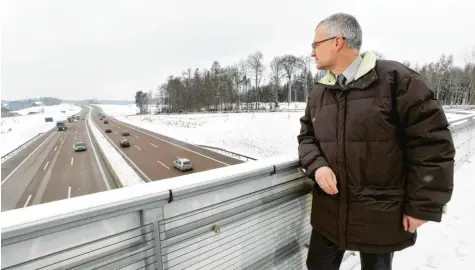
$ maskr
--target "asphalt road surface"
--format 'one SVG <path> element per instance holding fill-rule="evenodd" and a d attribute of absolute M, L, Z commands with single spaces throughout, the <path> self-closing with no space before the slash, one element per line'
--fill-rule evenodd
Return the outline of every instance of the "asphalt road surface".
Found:
<path fill-rule="evenodd" d="M 17 154 L 19 158 L 13 157 L 2 164 L 1 205 L 3 211 L 80 196 L 112 189 L 116 187 L 106 166 L 98 151 L 98 146 L 82 117 L 78 122 L 68 123 L 67 131 L 55 131 L 45 134 L 34 146 L 26 148 Z M 80 141 L 86 143 L 88 150 L 81 152 L 74 152 L 73 144 Z M 84 109 L 80 114 L 85 117 L 89 109 Z M 3 172 L 4 166 L 7 170 L 4 176 Z"/>
<path fill-rule="evenodd" d="M 150 181 L 159 180 L 197 172 L 205 171 L 237 164 L 242 163 L 242 161 L 193 145 L 170 138 L 150 131 L 126 124 L 108 116 L 102 121 L 98 115 L 100 108 L 93 106 L 93 110 L 92 115 L 93 121 L 97 124 L 101 131 L 109 137 L 116 146 L 120 147 L 119 141 L 123 137 L 121 132 L 129 131 L 130 135 L 125 136 L 130 143 L 130 147 L 120 148 L 125 155 L 139 168 L 139 175 L 143 173 Z M 172 162 L 178 158 L 188 158 L 193 164 L 194 169 L 191 171 L 186 171 L 182 172 L 173 167 Z M 111 129 L 112 133 L 104 133 L 107 128 Z M 104 124 L 104 120 L 108 120 L 108 124 Z"/>

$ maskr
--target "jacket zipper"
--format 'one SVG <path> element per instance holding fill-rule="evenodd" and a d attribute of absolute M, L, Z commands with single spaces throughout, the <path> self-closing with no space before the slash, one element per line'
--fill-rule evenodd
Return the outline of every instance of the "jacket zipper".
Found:
<path fill-rule="evenodd" d="M 340 145 L 339 138 L 339 122 L 340 106 L 340 102 L 338 93 L 339 92 L 335 93 L 335 97 L 337 104 L 337 113 L 336 118 L 337 116 L 336 123 L 337 123 L 336 127 L 336 131 L 337 139 L 336 137 L 337 151 L 337 166 L 338 166 L 337 170 L 340 171 L 340 164 L 338 156 L 339 149 Z M 337 214 L 337 228 L 336 233 L 337 231 L 336 237 L 337 235 L 337 241 L 339 245 L 340 239 L 340 208 L 341 198 L 340 196 L 340 201 L 338 205 Z"/>

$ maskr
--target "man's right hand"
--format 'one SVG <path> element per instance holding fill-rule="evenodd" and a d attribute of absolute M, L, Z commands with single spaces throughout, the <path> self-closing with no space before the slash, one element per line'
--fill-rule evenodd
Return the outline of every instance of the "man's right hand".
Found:
<path fill-rule="evenodd" d="M 334 173 L 330 167 L 326 166 L 322 166 L 315 171 L 315 180 L 322 190 L 324 190 L 327 194 L 334 195 L 338 193 L 336 177 Z"/>

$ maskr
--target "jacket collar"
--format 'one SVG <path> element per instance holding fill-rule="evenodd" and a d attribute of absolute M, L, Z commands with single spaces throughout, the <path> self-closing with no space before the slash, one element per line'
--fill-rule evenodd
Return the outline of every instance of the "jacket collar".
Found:
<path fill-rule="evenodd" d="M 360 66 L 358 67 L 354 81 L 369 73 L 375 68 L 376 64 L 376 56 L 373 52 L 369 51 L 368 51 L 360 55 L 363 59 L 361 62 Z M 334 74 L 330 71 L 328 71 L 325 76 L 321 79 L 320 78 L 319 83 L 330 86 L 334 86 L 336 83 L 336 78 Z"/>

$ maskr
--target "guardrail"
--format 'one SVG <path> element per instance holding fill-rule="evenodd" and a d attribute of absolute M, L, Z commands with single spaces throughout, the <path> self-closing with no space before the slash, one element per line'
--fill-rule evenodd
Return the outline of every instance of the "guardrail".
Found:
<path fill-rule="evenodd" d="M 45 132 L 41 132 L 36 135 L 30 139 L 13 150 L 9 152 L 1 157 L 1 163 L 2 163 L 10 158 L 16 154 L 27 146 L 34 141 L 44 134 L 45 134 L 55 129 L 55 127 Z"/>
<path fill-rule="evenodd" d="M 231 156 L 237 157 L 246 158 L 247 162 L 249 160 L 256 160 L 258 159 L 254 158 L 244 155 L 234 152 L 221 148 L 210 146 L 197 144 L 197 146 L 214 150 L 219 151 L 220 151 L 227 154 Z"/>
<path fill-rule="evenodd" d="M 450 110 L 454 109 L 461 110 L 475 110 L 475 105 L 444 105 L 443 108 L 445 110 Z"/>
<path fill-rule="evenodd" d="M 312 184 L 302 171 L 297 156 L 284 156 L 265 159 L 129 187 L 4 212 L 0 213 L 2 224 L 2 269 L 93 269 L 214 269 L 305 269 L 305 262 L 311 229 L 309 222 L 312 195 L 311 190 Z M 457 166 L 475 151 L 475 121 L 473 117 L 450 122 L 457 152 L 456 159 Z M 358 258 L 347 254 L 343 269 L 346 262 Z"/>

